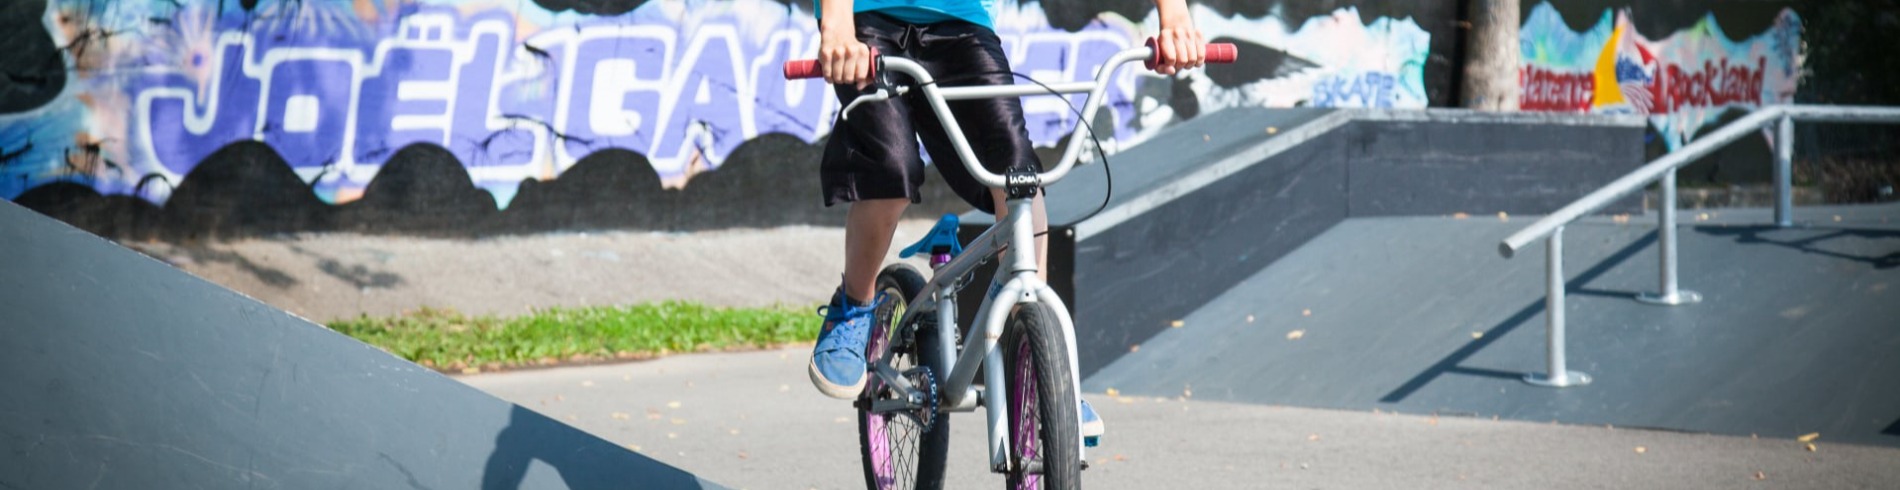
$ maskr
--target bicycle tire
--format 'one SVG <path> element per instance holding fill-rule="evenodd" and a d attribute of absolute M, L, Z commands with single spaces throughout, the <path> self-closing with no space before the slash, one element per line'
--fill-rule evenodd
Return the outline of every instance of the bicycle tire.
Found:
<path fill-rule="evenodd" d="M 867 403 L 858 413 L 860 450 L 867 488 L 881 490 L 941 488 L 948 449 L 949 419 L 942 413 L 933 413 L 926 427 L 914 416 L 899 413 L 879 414 L 869 412 Z M 892 332 L 904 332 L 896 323 L 917 293 L 925 286 L 924 278 L 913 268 L 903 264 L 892 264 L 879 273 L 877 291 L 887 296 L 886 302 L 877 309 L 866 357 L 872 360 L 879 359 L 886 347 L 895 346 L 899 351 L 893 358 L 893 367 L 902 372 L 916 366 L 928 367 L 932 382 L 940 385 L 946 373 L 937 331 L 933 321 L 921 318 L 909 339 L 892 338 Z M 861 399 L 875 399 L 883 388 L 877 378 L 871 378 Z"/>
<path fill-rule="evenodd" d="M 1080 487 L 1081 457 L 1076 390 L 1071 377 L 1067 348 L 1058 319 L 1048 306 L 1040 303 L 1021 304 L 1011 313 L 1003 344 L 1008 374 L 1007 394 L 1010 449 L 1007 488 L 1014 490 L 1047 489 L 1076 489 Z"/>

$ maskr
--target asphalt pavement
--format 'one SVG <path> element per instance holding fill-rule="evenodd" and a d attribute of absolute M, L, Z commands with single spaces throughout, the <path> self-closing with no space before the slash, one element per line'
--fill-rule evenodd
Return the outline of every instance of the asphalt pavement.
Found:
<path fill-rule="evenodd" d="M 1404 413 L 1323 410 L 1196 400 L 1190 388 L 1170 397 L 1136 397 L 1087 394 L 1110 428 L 1103 445 L 1087 452 L 1092 467 L 1083 474 L 1089 488 L 1672 488 L 1894 488 L 1900 485 L 1900 449 L 1831 443 L 1825 433 L 1808 444 L 1788 438 L 1763 438 Z M 460 376 L 458 380 L 720 484 L 749 489 L 862 488 L 854 415 L 847 403 L 824 397 L 811 388 L 804 369 L 808 347 L 770 351 L 684 355 L 645 362 Z M 1002 478 L 985 471 L 981 414 L 953 414 L 947 489 L 1001 486 Z"/>

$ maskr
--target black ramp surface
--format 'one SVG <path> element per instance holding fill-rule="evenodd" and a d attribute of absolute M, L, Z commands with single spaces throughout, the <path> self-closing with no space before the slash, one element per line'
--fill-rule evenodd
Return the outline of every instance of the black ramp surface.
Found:
<path fill-rule="evenodd" d="M 1470 415 L 1787 438 L 1816 431 L 1835 442 L 1900 446 L 1900 276 L 1900 205 L 1828 209 L 1797 208 L 1797 216 L 1815 217 L 1813 227 L 1782 230 L 1744 223 L 1766 223 L 1766 212 L 1748 211 L 1685 213 L 1680 248 L 1682 286 L 1705 296 L 1697 306 L 1659 307 L 1636 303 L 1630 295 L 1657 288 L 1657 256 L 1653 217 L 1634 217 L 1624 224 L 1597 217 L 1569 226 L 1565 231 L 1569 368 L 1593 375 L 1594 384 L 1562 389 L 1533 387 L 1518 380 L 1525 373 L 1546 371 L 1543 247 L 1506 261 L 1495 254 L 1498 239 L 1530 223 L 1529 219 L 1369 218 L 1347 220 L 1228 291 L 1083 382 L 1087 390 L 1174 397 L 1191 389 L 1193 398 L 1343 409 Z M 1723 225 L 1724 215 L 1752 215 Z"/>
<path fill-rule="evenodd" d="M 693 476 L 478 390 L 10 203 L 0 203 L 0 379 L 0 488 L 488 488 L 711 488 Z"/>

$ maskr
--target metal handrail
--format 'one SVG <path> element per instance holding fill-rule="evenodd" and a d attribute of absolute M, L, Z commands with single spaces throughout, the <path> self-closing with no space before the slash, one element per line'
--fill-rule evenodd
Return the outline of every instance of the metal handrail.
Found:
<path fill-rule="evenodd" d="M 1795 120 L 1844 123 L 1900 123 L 1900 107 L 1801 105 L 1765 106 L 1623 176 L 1519 230 L 1500 242 L 1497 252 L 1508 259 L 1537 240 L 1547 239 L 1547 287 L 1548 373 L 1525 375 L 1524 381 L 1541 386 L 1562 387 L 1589 384 L 1589 375 L 1566 369 L 1564 349 L 1564 286 L 1562 274 L 1562 231 L 1565 226 L 1653 182 L 1660 182 L 1661 197 L 1658 220 L 1660 255 L 1660 292 L 1637 295 L 1637 301 L 1661 305 L 1680 305 L 1700 302 L 1700 295 L 1677 288 L 1676 173 L 1679 168 L 1770 124 L 1775 124 L 1775 224 L 1780 227 L 1792 227 L 1792 190 L 1793 124 Z"/>

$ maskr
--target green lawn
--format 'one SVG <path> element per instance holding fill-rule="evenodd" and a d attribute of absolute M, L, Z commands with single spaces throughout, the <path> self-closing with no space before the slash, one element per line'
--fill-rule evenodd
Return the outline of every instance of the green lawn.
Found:
<path fill-rule="evenodd" d="M 563 363 L 648 358 L 675 353 L 766 348 L 787 344 L 813 341 L 822 321 L 812 307 L 719 308 L 681 301 L 631 306 L 546 309 L 521 317 L 466 316 L 453 311 L 427 308 L 396 317 L 380 318 L 365 317 L 328 323 L 330 328 L 427 367 L 452 372 L 466 372 Z"/>

